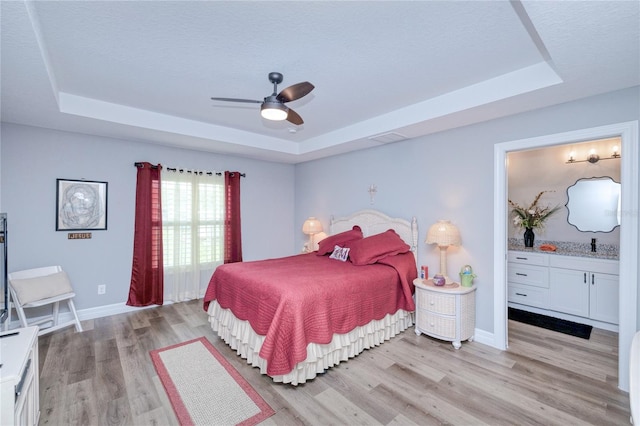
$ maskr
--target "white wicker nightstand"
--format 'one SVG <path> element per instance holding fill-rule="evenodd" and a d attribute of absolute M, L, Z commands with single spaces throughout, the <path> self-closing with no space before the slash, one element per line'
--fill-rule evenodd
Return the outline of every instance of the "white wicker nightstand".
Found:
<path fill-rule="evenodd" d="M 473 341 L 475 329 L 475 294 L 476 286 L 464 287 L 457 283 L 451 283 L 444 286 L 434 286 L 432 280 L 423 280 L 418 278 L 413 281 L 416 288 L 416 318 L 415 331 L 417 335 L 423 333 L 442 340 L 451 341 L 455 349 L 459 349 L 463 340 Z"/>

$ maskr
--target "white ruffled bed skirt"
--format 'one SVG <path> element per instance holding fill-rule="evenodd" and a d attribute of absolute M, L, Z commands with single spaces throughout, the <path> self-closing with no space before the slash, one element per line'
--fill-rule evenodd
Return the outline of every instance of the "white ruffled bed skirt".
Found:
<path fill-rule="evenodd" d="M 320 344 L 310 343 L 307 347 L 307 358 L 296 365 L 292 371 L 286 375 L 270 376 L 275 382 L 289 383 L 295 385 L 306 382 L 331 367 L 356 356 L 365 350 L 381 344 L 413 325 L 413 313 L 399 309 L 394 315 L 389 314 L 380 320 L 374 320 L 363 326 L 357 327 L 347 334 L 335 334 L 331 342 L 327 344 Z M 267 361 L 258 356 L 265 337 L 254 332 L 248 321 L 237 319 L 230 310 L 222 308 L 215 300 L 210 303 L 208 311 L 209 321 L 213 330 L 234 350 L 251 365 L 260 369 L 261 374 L 267 375 Z"/>

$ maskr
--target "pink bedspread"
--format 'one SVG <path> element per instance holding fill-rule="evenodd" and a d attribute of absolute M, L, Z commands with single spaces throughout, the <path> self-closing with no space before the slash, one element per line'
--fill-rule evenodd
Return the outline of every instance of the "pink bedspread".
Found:
<path fill-rule="evenodd" d="M 215 299 L 222 308 L 230 309 L 237 318 L 248 321 L 255 332 L 265 337 L 259 356 L 267 361 L 267 374 L 274 376 L 286 374 L 307 357 L 306 348 L 309 343 L 325 344 L 330 342 L 334 333 L 344 334 L 375 319 L 379 320 L 400 310 L 415 311 L 415 306 L 412 296 L 414 290 L 413 281 L 417 275 L 414 256 L 410 252 L 388 257 L 373 265 L 357 266 L 312 253 L 268 260 L 227 264 L 218 267 L 211 278 L 204 300 L 204 309 L 208 310 L 209 302 Z"/>

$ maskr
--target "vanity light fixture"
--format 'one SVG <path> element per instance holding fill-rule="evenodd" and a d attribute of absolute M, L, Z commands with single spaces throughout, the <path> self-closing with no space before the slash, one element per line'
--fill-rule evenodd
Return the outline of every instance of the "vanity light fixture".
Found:
<path fill-rule="evenodd" d="M 620 156 L 619 152 L 619 148 L 617 145 L 613 147 L 613 151 L 612 158 L 619 158 Z"/>
<path fill-rule="evenodd" d="M 584 162 L 588 162 L 594 164 L 601 160 L 616 159 L 622 158 L 621 157 L 618 146 L 614 146 L 612 150 L 612 156 L 603 158 L 596 153 L 595 149 L 591 149 L 588 156 L 585 160 L 575 160 L 575 151 L 570 151 L 569 158 L 566 162 L 566 164 L 580 163 Z"/>

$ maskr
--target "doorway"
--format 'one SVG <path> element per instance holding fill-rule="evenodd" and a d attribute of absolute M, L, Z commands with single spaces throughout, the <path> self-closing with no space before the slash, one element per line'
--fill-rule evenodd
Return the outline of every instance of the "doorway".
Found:
<path fill-rule="evenodd" d="M 620 290 L 619 305 L 620 309 L 619 328 L 618 388 L 629 391 L 629 351 L 637 323 L 638 290 L 637 286 L 638 278 L 637 260 L 638 256 L 638 174 L 639 161 L 638 142 L 638 122 L 635 121 L 533 138 L 502 143 L 494 145 L 494 216 L 495 220 L 494 233 L 494 332 L 495 346 L 501 349 L 507 349 L 507 289 L 506 270 L 508 210 L 507 205 L 507 154 L 510 152 L 619 136 L 621 140 L 621 194 L 621 228 L 626 230 L 620 236 Z"/>

